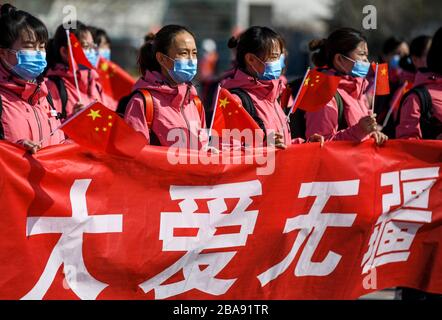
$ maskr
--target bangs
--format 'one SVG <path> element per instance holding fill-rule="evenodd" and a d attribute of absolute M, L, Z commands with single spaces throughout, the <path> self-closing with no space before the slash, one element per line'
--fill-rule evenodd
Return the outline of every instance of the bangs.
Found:
<path fill-rule="evenodd" d="M 46 27 L 41 20 L 38 19 L 32 16 L 30 16 L 28 20 L 27 18 L 29 28 L 34 32 L 37 41 L 41 43 L 47 43 L 48 41 L 48 31 Z"/>
<path fill-rule="evenodd" d="M 277 34 L 265 34 L 264 36 L 263 34 L 263 39 L 261 47 L 258 50 L 259 52 L 264 54 L 266 56 L 262 57 L 265 58 L 271 56 L 275 47 L 276 44 L 278 44 L 282 55 L 284 52 L 285 47 L 283 39 Z"/>
<path fill-rule="evenodd" d="M 23 19 L 16 30 L 18 36 L 14 38 L 18 39 L 20 37 L 29 39 L 29 40 L 34 41 L 34 40 L 39 43 L 48 43 L 48 33 L 47 29 L 43 23 L 38 19 L 30 15 Z"/>

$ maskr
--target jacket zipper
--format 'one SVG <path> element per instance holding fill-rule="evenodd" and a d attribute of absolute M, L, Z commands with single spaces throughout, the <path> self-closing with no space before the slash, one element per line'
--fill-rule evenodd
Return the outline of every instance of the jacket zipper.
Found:
<path fill-rule="evenodd" d="M 180 107 L 180 110 L 183 117 L 186 123 L 186 124 L 188 131 L 189 134 L 188 135 L 189 141 L 186 142 L 190 143 L 190 133 L 191 135 L 190 125 L 186 116 L 184 112 L 184 105 L 188 97 L 188 95 L 190 92 L 190 87 L 187 87 L 187 90 L 183 101 Z"/>
<path fill-rule="evenodd" d="M 35 96 L 40 90 L 40 84 L 38 84 L 37 88 L 28 100 L 29 103 L 33 110 L 37 123 L 39 131 L 39 141 L 41 141 L 43 137 L 41 122 L 41 120 L 37 113 L 36 109 L 32 103 Z"/>
<path fill-rule="evenodd" d="M 281 126 L 281 128 L 283 132 L 282 132 L 284 139 L 285 141 L 286 139 L 285 132 L 283 123 L 279 115 L 277 108 L 278 108 L 275 102 L 274 106 L 276 114 Z M 278 87 L 278 92 L 280 91 L 281 83 L 282 82 L 279 82 Z M 289 125 L 288 126 L 290 129 Z M 275 101 L 276 103 L 276 100 Z"/>

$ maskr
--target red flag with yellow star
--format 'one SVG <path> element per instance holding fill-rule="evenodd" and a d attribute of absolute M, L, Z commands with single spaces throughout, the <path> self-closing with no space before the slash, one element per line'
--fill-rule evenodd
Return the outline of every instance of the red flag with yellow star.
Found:
<path fill-rule="evenodd" d="M 73 71 L 75 66 L 72 65 L 72 61 L 78 65 L 76 66 L 81 66 L 85 67 L 89 69 L 94 69 L 94 68 L 86 57 L 82 47 L 79 41 L 73 32 L 69 32 L 69 37 L 72 50 L 73 60 L 71 57 L 71 52 L 72 51 L 68 50 L 68 59 L 70 71 L 74 72 Z M 78 67 L 75 68 L 76 69 L 78 69 Z"/>
<path fill-rule="evenodd" d="M 100 57 L 97 69 L 97 71 L 100 77 L 100 81 L 103 87 L 103 91 L 109 96 L 118 101 L 123 97 L 131 93 L 133 87 L 136 82 L 134 78 L 119 66 L 113 62 Z"/>
<path fill-rule="evenodd" d="M 381 63 L 383 64 L 378 64 L 378 70 L 376 78 L 376 95 L 386 95 L 390 94 L 389 78 L 388 73 L 388 63 Z M 376 73 L 376 65 L 374 65 L 374 69 Z"/>
<path fill-rule="evenodd" d="M 313 69 L 308 73 L 300 90 L 301 90 L 295 103 L 293 110 L 293 113 L 298 108 L 310 112 L 314 112 L 325 106 L 333 97 L 337 90 L 340 81 L 340 77 L 326 74 L 315 69 Z"/>
<path fill-rule="evenodd" d="M 221 88 L 218 95 L 218 99 L 217 103 L 215 107 L 215 114 L 213 120 L 212 129 L 216 131 L 220 136 L 223 129 L 238 129 L 241 131 L 245 129 L 250 129 L 254 130 L 256 129 L 261 130 L 257 123 L 253 119 L 245 109 L 236 100 L 228 90 Z"/>
<path fill-rule="evenodd" d="M 147 143 L 144 135 L 136 131 L 127 124 L 114 112 L 109 109 L 99 102 L 95 102 L 90 105 L 65 122 L 60 128 L 74 141 L 78 144 L 84 147 L 92 150 L 115 155 L 124 156 L 135 157 Z"/>

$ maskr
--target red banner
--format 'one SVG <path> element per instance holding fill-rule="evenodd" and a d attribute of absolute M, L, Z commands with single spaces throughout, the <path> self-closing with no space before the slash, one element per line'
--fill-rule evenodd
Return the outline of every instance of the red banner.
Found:
<path fill-rule="evenodd" d="M 129 159 L 88 152 L 75 144 L 45 148 L 33 156 L 8 143 L 0 142 L 0 299 L 352 299 L 388 287 L 405 286 L 442 294 L 442 142 L 390 141 L 383 147 L 377 147 L 371 140 L 358 145 L 347 142 L 326 143 L 322 149 L 316 144 L 296 145 L 276 153 L 273 169 L 261 176 L 258 169 L 266 165 L 272 168 L 271 160 L 246 162 L 247 157 L 235 157 L 239 164 L 206 164 L 189 157 L 176 164 L 167 149 L 146 146 L 137 158 Z"/>

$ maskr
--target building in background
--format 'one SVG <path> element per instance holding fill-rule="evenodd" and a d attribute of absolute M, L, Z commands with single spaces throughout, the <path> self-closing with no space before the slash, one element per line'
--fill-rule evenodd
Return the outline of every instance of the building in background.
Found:
<path fill-rule="evenodd" d="M 200 46 L 204 39 L 213 39 L 216 43 L 219 55 L 219 70 L 223 70 L 229 67 L 232 57 L 231 53 L 227 46 L 228 39 L 234 34 L 252 25 L 264 25 L 273 27 L 284 34 L 290 54 L 289 59 L 289 73 L 296 74 L 301 74 L 307 60 L 306 55 L 306 40 L 314 35 L 322 35 L 326 30 L 326 24 L 322 21 L 330 15 L 329 5 L 334 0 L 317 0 L 308 2 L 301 0 L 131 0 L 75 0 L 38 0 L 34 1 L 20 0 L 9 1 L 19 8 L 33 13 L 45 22 L 52 34 L 58 25 L 62 23 L 64 15 L 63 10 L 66 6 L 75 5 L 79 21 L 105 29 L 108 33 L 112 40 L 112 56 L 114 60 L 133 73 L 136 73 L 136 62 L 137 50 L 141 46 L 145 34 L 156 31 L 163 25 L 172 23 L 187 25 L 196 35 Z"/>
<path fill-rule="evenodd" d="M 231 36 L 252 25 L 264 25 L 272 27 L 279 31 L 285 38 L 289 54 L 288 59 L 288 77 L 301 76 L 310 60 L 307 45 L 312 38 L 323 37 L 332 29 L 345 26 L 362 29 L 363 7 L 368 3 L 364 0 L 183 0 L 32 0 L 8 0 L 13 4 L 38 16 L 45 22 L 52 33 L 64 17 L 63 8 L 73 4 L 76 8 L 79 20 L 104 29 L 108 32 L 113 42 L 112 58 L 125 68 L 135 74 L 137 53 L 145 34 L 156 31 L 165 24 L 173 23 L 186 25 L 196 34 L 200 48 L 204 39 L 211 39 L 215 41 L 219 56 L 219 70 L 224 70 L 229 67 L 232 57 L 231 53 L 227 46 L 227 41 Z M 370 51 L 376 56 L 384 39 L 395 34 L 408 40 L 421 33 L 432 34 L 441 23 L 440 14 L 442 7 L 442 0 L 419 0 L 393 1 L 373 0 L 369 3 L 377 8 L 378 18 L 378 30 L 365 30 L 370 46 Z"/>

